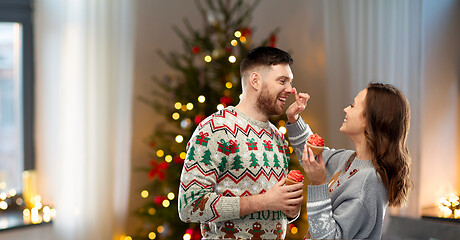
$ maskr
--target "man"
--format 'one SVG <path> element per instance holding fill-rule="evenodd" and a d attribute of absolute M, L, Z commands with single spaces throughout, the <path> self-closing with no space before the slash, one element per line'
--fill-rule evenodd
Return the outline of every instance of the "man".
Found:
<path fill-rule="evenodd" d="M 293 76 L 290 66 L 293 61 L 289 54 L 279 49 L 270 47 L 260 47 L 251 51 L 241 64 L 240 69 L 242 80 L 242 97 L 237 107 L 229 107 L 217 112 L 200 123 L 187 145 L 187 155 L 182 172 L 179 190 L 179 216 L 183 222 L 200 222 L 203 239 L 284 239 L 288 221 L 298 217 L 303 199 L 302 194 L 303 183 L 285 186 L 289 162 L 289 149 L 284 137 L 269 120 L 269 116 L 282 114 L 287 97 L 295 90 L 291 87 Z"/>

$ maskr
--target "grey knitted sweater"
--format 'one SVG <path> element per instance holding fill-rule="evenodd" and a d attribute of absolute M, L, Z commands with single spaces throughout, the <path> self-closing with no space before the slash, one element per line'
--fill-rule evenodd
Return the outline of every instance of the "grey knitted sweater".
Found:
<path fill-rule="evenodd" d="M 354 156 L 354 151 L 346 150 L 338 150 L 326 148 L 323 152 L 323 156 L 326 166 L 328 184 L 320 185 L 312 185 L 308 186 L 307 204 L 306 204 L 309 227 L 309 231 L 312 239 L 380 239 L 382 234 L 383 221 L 387 204 L 387 191 L 382 182 L 380 177 L 370 161 L 360 160 Z M 301 117 L 297 122 L 286 126 L 289 134 L 289 140 L 295 151 L 300 161 L 307 138 L 312 132 L 309 126 L 304 122 Z"/>

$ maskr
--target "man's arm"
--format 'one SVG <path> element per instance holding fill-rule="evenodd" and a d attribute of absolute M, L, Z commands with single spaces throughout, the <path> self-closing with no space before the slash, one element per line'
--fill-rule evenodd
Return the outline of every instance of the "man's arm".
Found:
<path fill-rule="evenodd" d="M 276 184 L 265 193 L 249 196 L 240 197 L 240 217 L 256 212 L 266 210 L 278 211 L 280 210 L 284 212 L 287 216 L 293 218 L 297 216 L 300 209 L 299 208 L 303 201 L 303 183 L 294 184 L 294 185 L 285 186 L 285 180 L 284 177 L 281 181 Z"/>

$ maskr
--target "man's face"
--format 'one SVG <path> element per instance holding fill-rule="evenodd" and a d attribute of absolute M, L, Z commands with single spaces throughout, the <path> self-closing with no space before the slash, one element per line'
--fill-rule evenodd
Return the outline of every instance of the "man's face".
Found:
<path fill-rule="evenodd" d="M 286 102 L 288 96 L 292 91 L 292 86 L 293 74 L 289 65 L 287 64 L 278 64 L 265 69 L 266 70 L 261 71 L 262 83 L 260 93 L 256 103 L 259 111 L 269 116 L 282 114 L 284 111 L 284 106 Z"/>

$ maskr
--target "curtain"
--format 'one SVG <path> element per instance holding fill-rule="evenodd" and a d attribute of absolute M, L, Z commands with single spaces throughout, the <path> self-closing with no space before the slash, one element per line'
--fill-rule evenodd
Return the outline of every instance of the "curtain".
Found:
<path fill-rule="evenodd" d="M 54 203 L 57 215 L 53 223 L 53 234 L 55 239 L 119 239 L 123 233 L 128 211 L 130 170 L 131 116 L 133 75 L 134 23 L 133 16 L 135 1 L 125 0 L 105 0 L 91 1 L 69 0 L 38 0 L 35 6 L 36 78 L 37 174 L 39 178 L 39 190 L 43 196 L 43 203 Z"/>
<path fill-rule="evenodd" d="M 337 131 L 341 122 L 337 122 L 337 119 L 343 119 L 343 108 L 350 104 L 359 91 L 365 88 L 369 82 L 381 82 L 393 84 L 404 92 L 409 100 L 411 107 L 411 127 L 408 138 L 408 145 L 413 161 L 411 177 L 417 187 L 419 180 L 420 139 L 421 109 L 422 75 L 423 69 L 422 10 L 421 1 L 415 0 L 397 0 L 357 1 L 353 0 L 335 1 L 324 1 L 325 42 L 326 56 L 326 83 L 328 91 L 327 99 L 336 99 L 328 102 L 329 121 L 328 125 L 332 132 Z M 419 215 L 418 196 L 418 188 L 414 189 L 406 207 L 398 210 L 393 209 L 392 213 L 414 217 Z M 331 139 L 332 145 L 339 146 L 351 146 L 344 135 L 338 135 L 337 138 Z"/>

